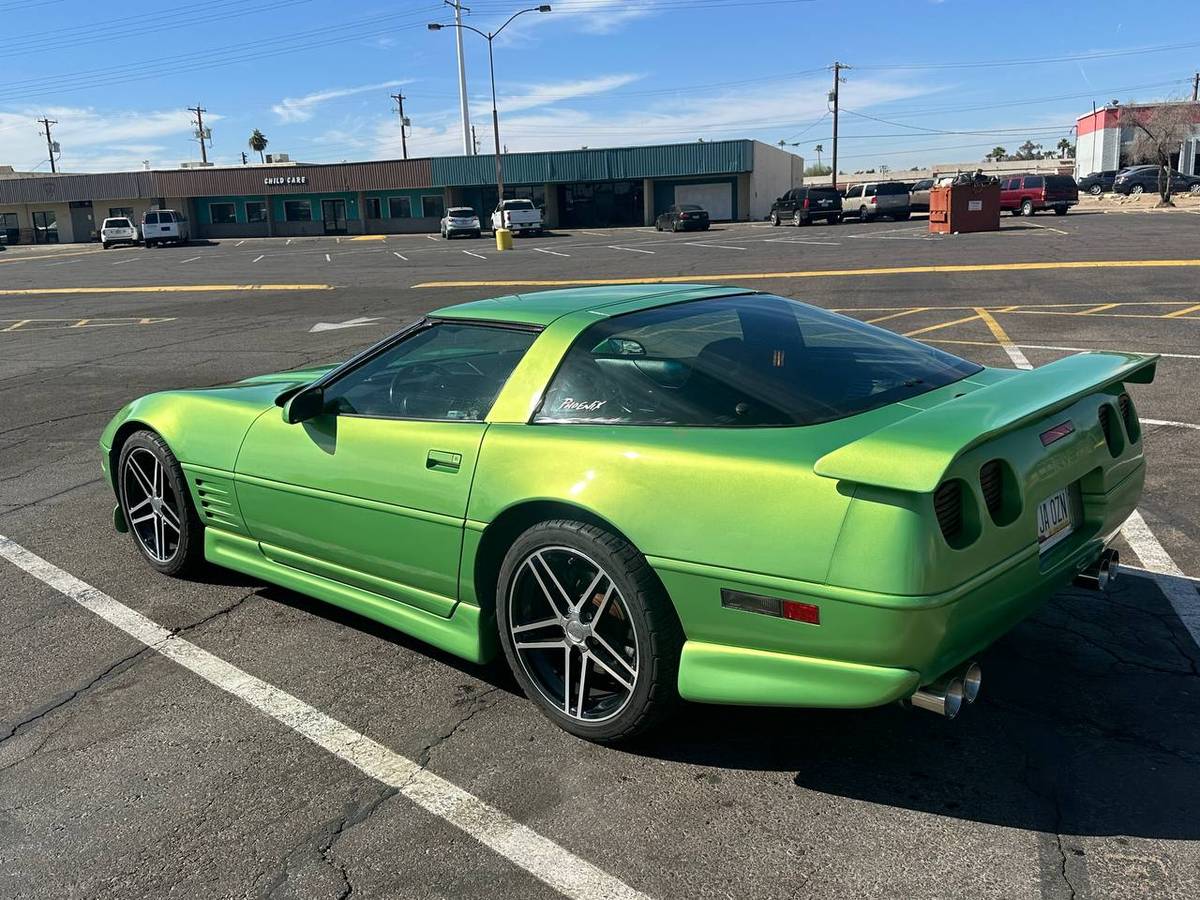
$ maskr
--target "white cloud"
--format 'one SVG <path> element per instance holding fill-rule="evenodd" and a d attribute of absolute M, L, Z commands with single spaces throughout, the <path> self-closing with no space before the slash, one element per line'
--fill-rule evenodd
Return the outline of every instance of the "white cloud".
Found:
<path fill-rule="evenodd" d="M 177 149 L 173 155 L 164 156 L 169 149 L 160 142 L 164 138 L 180 139 L 175 146 L 184 148 L 194 129 L 190 113 L 184 110 L 138 111 L 99 111 L 93 108 L 47 107 L 0 112 L 0 144 L 3 154 L 0 163 L 10 164 L 20 169 L 48 169 L 45 140 L 35 119 L 45 116 L 58 121 L 53 128 L 53 137 L 61 146 L 60 169 L 64 171 L 100 171 L 141 168 L 143 160 L 149 159 L 154 166 L 173 165 L 188 156 L 185 149 Z M 219 122 L 222 116 L 208 113 L 205 124 Z M 198 146 L 191 144 L 197 156 Z"/>
<path fill-rule="evenodd" d="M 410 82 L 403 80 L 392 80 L 386 82 L 342 88 L 332 88 L 315 92 L 296 98 L 283 98 L 279 103 L 272 105 L 272 110 L 278 117 L 281 122 L 288 123 L 309 121 L 314 115 L 315 107 L 327 101 L 375 91 L 379 91 L 404 85 Z"/>
<path fill-rule="evenodd" d="M 547 106 L 561 101 L 597 95 L 617 89 L 638 80 L 643 76 L 635 74 L 616 74 L 594 78 L 553 84 L 532 85 L 524 93 L 498 97 L 497 104 L 501 113 L 509 113 Z M 481 108 L 490 113 L 490 103 L 481 104 Z"/>

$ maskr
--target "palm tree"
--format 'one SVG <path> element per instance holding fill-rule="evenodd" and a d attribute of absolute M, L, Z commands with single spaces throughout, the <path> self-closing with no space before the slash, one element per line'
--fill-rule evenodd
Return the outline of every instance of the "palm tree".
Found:
<path fill-rule="evenodd" d="M 1006 148 L 997 145 L 987 156 L 986 159 L 990 161 L 994 161 L 998 162 L 1003 160 L 1006 155 Z"/>
<path fill-rule="evenodd" d="M 1056 148 L 1059 152 L 1059 158 L 1064 159 L 1075 156 L 1074 155 L 1075 148 L 1068 138 L 1062 138 L 1058 143 Z"/>
<path fill-rule="evenodd" d="M 252 150 L 260 154 L 260 161 L 265 162 L 264 152 L 270 142 L 259 129 L 255 128 L 249 138 L 248 145 Z"/>
<path fill-rule="evenodd" d="M 818 144 L 813 148 L 817 155 L 817 165 L 819 169 L 821 165 L 821 154 L 824 150 L 823 144 Z"/>

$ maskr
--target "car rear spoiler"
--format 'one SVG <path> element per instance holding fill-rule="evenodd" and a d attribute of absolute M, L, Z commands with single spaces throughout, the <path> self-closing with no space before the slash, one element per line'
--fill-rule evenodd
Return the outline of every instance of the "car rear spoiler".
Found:
<path fill-rule="evenodd" d="M 1092 352 L 1073 355 L 980 389 L 887 426 L 824 455 L 815 463 L 814 471 L 824 477 L 897 490 L 920 493 L 934 492 L 958 455 L 998 435 L 1065 408 L 1085 396 L 1118 382 L 1149 383 L 1154 379 L 1158 356 L 1110 352 Z"/>

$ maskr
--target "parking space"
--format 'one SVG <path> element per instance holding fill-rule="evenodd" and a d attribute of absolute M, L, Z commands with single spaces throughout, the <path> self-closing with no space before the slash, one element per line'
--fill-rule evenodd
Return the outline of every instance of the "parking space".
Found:
<path fill-rule="evenodd" d="M 501 254 L 490 241 L 389 235 L 385 238 L 238 239 L 173 248 L 0 253 L 0 562 L 0 834 L 0 896 L 447 897 L 1185 898 L 1200 895 L 1200 831 L 1192 808 L 1200 789 L 1200 529 L 1194 512 L 1200 505 L 1200 257 L 1194 216 L 1079 214 L 1003 221 L 1000 233 L 931 237 L 922 221 L 773 228 L 764 222 L 715 225 L 709 232 L 665 234 L 649 229 L 586 229 L 521 240 Z M 162 387 L 215 385 L 258 373 L 340 360 L 426 311 L 455 302 L 548 286 L 642 280 L 739 283 L 837 310 L 993 367 L 1038 366 L 1072 353 L 1103 349 L 1163 353 L 1155 383 L 1131 388 L 1144 425 L 1149 478 L 1139 515 L 1119 540 L 1127 570 L 1109 595 L 1067 590 L 983 654 L 986 683 L 979 703 L 956 722 L 896 707 L 858 711 L 764 710 L 690 706 L 670 728 L 618 750 L 583 743 L 554 728 L 524 699 L 503 666 L 473 667 L 358 617 L 235 574 L 210 569 L 200 581 L 155 577 L 111 522 L 111 498 L 100 477 L 95 443 L 102 425 L 130 398 Z"/>

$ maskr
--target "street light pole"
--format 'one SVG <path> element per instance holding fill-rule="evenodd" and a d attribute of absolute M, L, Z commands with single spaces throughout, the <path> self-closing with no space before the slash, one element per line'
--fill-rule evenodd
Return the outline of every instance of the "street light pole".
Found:
<path fill-rule="evenodd" d="M 504 188 L 501 155 L 501 144 L 499 133 L 498 112 L 493 47 L 493 41 L 509 24 L 519 16 L 528 12 L 551 12 L 551 5 L 545 4 L 520 10 L 511 15 L 495 32 L 485 32 L 459 21 L 451 24 L 429 23 L 427 28 L 433 32 L 447 27 L 459 30 L 466 29 L 483 37 L 488 42 L 489 70 L 491 85 L 495 167 L 498 194 L 497 203 L 502 203 Z"/>

